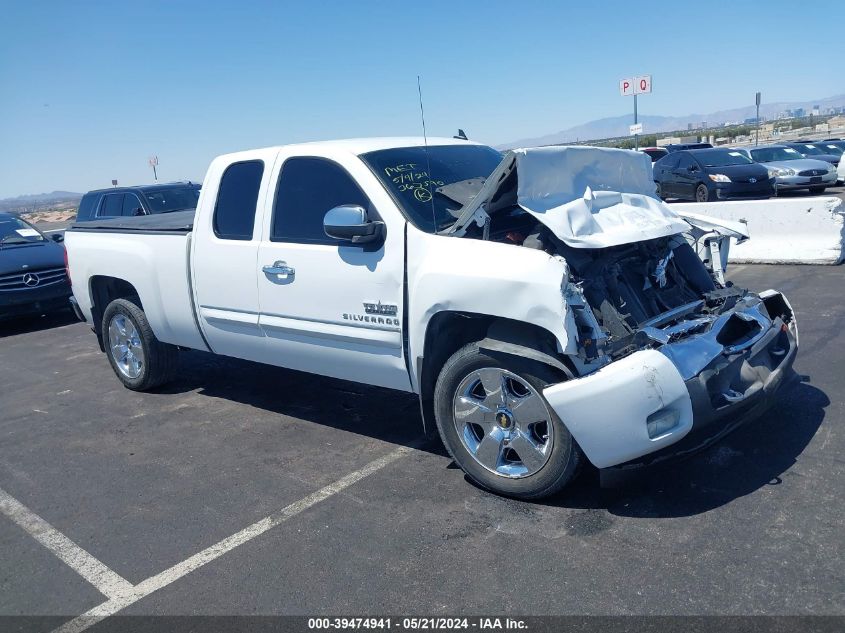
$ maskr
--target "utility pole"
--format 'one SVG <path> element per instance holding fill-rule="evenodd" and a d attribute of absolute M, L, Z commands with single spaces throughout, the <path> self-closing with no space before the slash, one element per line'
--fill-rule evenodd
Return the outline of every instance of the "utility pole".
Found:
<path fill-rule="evenodd" d="M 623 79 L 619 82 L 620 95 L 624 96 L 633 96 L 634 106 L 634 124 L 629 127 L 629 134 L 635 137 L 635 149 L 639 150 L 639 136 L 642 131 L 642 126 L 638 121 L 638 109 L 637 96 L 640 94 L 651 93 L 652 82 L 650 74 L 649 75 Z"/>
<path fill-rule="evenodd" d="M 755 146 L 759 145 L 759 136 L 760 114 L 761 92 L 756 92 L 756 129 Z"/>
<path fill-rule="evenodd" d="M 637 98 L 637 93 L 633 94 L 634 112 L 634 125 L 636 129 L 638 121 Z M 635 150 L 638 151 L 638 138 L 639 134 L 635 132 Z"/>

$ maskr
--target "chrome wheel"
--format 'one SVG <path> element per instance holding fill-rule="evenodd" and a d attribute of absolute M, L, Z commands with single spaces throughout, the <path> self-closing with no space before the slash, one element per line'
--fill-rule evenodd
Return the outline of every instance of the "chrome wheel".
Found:
<path fill-rule="evenodd" d="M 545 466 L 549 459 L 553 445 L 554 431 L 551 412 L 539 392 L 522 378 L 504 369 L 489 367 L 473 371 L 460 382 L 453 400 L 453 419 L 458 436 L 465 449 L 485 469 L 505 478 L 520 478 L 535 474 Z"/>
<path fill-rule="evenodd" d="M 135 379 L 140 376 L 144 366 L 145 360 L 144 352 L 138 331 L 130 319 L 122 313 L 116 313 L 109 322 L 108 333 L 110 353 L 118 370 L 129 379 Z"/>

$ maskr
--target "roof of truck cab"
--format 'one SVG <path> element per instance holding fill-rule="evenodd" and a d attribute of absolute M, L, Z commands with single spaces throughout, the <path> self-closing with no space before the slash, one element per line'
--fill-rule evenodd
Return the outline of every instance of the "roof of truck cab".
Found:
<path fill-rule="evenodd" d="M 483 145 L 483 144 L 471 141 L 446 137 L 429 137 L 427 140 L 421 137 L 384 137 L 358 138 L 318 141 L 274 146 L 231 153 L 220 156 L 219 159 L 224 159 L 240 158 L 248 155 L 252 152 L 267 151 L 286 149 L 301 149 L 305 151 L 313 148 L 332 149 L 357 155 L 364 154 L 372 151 L 410 147 L 423 147 L 426 143 L 430 146 L 457 145 Z"/>

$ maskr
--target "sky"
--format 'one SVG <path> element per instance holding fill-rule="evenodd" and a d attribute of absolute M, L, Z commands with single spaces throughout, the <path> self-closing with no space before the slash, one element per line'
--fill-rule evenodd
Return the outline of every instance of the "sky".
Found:
<path fill-rule="evenodd" d="M 421 135 L 417 80 L 420 74 L 428 136 L 451 136 L 462 127 L 471 139 L 495 145 L 518 139 L 548 134 L 594 119 L 628 113 L 632 103 L 617 91 L 620 78 L 642 74 L 653 75 L 653 93 L 639 99 L 642 114 L 686 115 L 752 104 L 758 89 L 766 102 L 808 100 L 845 93 L 845 79 L 832 71 L 842 59 L 835 46 L 811 44 L 805 32 L 794 34 L 801 4 L 777 0 L 680 2 L 549 1 L 299 1 L 160 2 L 156 0 L 17 2 L 4 0 L 0 30 L 0 198 L 58 190 L 83 191 L 111 184 L 142 184 L 153 180 L 148 157 L 159 156 L 159 180 L 201 179 L 212 157 L 231 151 L 295 142 L 364 136 Z M 813 15 L 842 15 L 841 0 L 820 0 L 813 5 Z"/>

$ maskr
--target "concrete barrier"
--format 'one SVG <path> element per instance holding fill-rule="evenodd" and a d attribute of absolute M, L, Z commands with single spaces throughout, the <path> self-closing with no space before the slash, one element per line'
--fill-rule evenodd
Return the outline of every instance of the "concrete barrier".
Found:
<path fill-rule="evenodd" d="M 750 233 L 750 239 L 743 243 L 731 245 L 728 261 L 732 263 L 771 263 L 836 264 L 845 261 L 845 203 L 837 197 L 776 198 L 750 201 L 725 201 L 701 203 L 673 203 L 668 205 L 678 212 L 691 212 L 721 219 L 746 222 Z"/>

